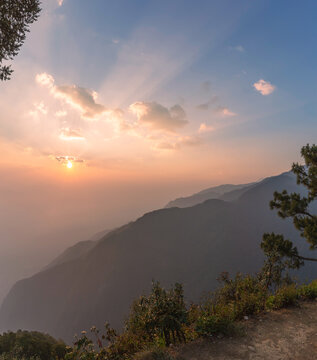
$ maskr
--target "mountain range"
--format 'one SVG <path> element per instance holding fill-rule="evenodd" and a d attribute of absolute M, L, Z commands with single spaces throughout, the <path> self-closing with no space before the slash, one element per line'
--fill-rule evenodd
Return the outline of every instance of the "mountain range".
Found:
<path fill-rule="evenodd" d="M 140 295 L 148 292 L 153 279 L 160 281 L 164 287 L 176 282 L 183 282 L 187 301 L 197 301 L 203 293 L 216 288 L 218 275 L 224 271 L 234 274 L 238 272 L 248 273 L 257 271 L 262 265 L 263 255 L 259 246 L 264 232 L 278 232 L 295 241 L 300 251 L 307 255 L 309 251 L 289 220 L 281 220 L 275 212 L 269 209 L 269 203 L 275 190 L 280 191 L 286 189 L 291 192 L 305 192 L 296 183 L 295 176 L 289 172 L 255 183 L 235 186 L 227 185 L 222 188 L 212 188 L 198 194 L 193 195 L 187 203 L 194 206 L 184 207 L 185 201 L 180 204 L 178 200 L 168 204 L 166 208 L 147 213 L 135 221 L 109 232 L 100 235 L 100 239 L 78 244 L 68 250 L 42 271 L 31 277 L 17 282 L 6 297 L 0 309 L 0 330 L 26 329 L 43 331 L 70 342 L 75 334 L 93 326 L 102 327 L 105 321 L 109 321 L 116 329 L 121 327 L 133 300 Z M 309 280 L 315 277 L 314 265 L 307 265 L 298 273 L 302 280 Z M 220 197 L 208 199 L 208 195 L 218 192 Z M 197 204 L 196 199 L 202 195 L 202 202 Z M 178 207 L 170 206 L 178 203 Z"/>

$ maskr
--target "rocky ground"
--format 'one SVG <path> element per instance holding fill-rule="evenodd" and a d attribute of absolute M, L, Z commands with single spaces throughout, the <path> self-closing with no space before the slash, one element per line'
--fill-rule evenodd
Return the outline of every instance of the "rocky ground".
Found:
<path fill-rule="evenodd" d="M 294 307 L 273 312 L 253 318 L 247 319 L 243 321 L 244 335 L 236 336 L 229 338 L 201 340 L 186 345 L 177 351 L 177 355 L 184 360 L 263 360 L 317 360 L 317 301 L 301 303 L 299 307 Z"/>

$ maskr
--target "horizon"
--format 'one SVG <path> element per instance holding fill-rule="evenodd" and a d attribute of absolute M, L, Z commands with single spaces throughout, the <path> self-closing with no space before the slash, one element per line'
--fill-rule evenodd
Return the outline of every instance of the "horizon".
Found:
<path fill-rule="evenodd" d="M 0 303 L 13 283 L 40 270 L 66 248 L 80 241 L 87 240 L 97 232 L 118 227 L 148 212 L 165 206 L 169 201 L 196 193 L 210 187 L 225 184 L 244 184 L 287 172 L 293 162 L 300 161 L 301 146 L 316 142 L 317 124 L 316 87 L 315 83 L 317 52 L 313 46 L 317 33 L 314 16 L 317 9 L 317 2 L 310 0 L 301 5 L 296 1 L 235 0 L 193 1 L 118 0 L 114 1 L 96 0 L 92 3 L 82 0 L 44 0 L 38 21 L 33 24 L 19 53 L 12 62 L 14 71 L 11 80 L 1 82 L 0 147 L 0 194 L 1 200 L 0 235 L 1 243 L 0 268 Z"/>

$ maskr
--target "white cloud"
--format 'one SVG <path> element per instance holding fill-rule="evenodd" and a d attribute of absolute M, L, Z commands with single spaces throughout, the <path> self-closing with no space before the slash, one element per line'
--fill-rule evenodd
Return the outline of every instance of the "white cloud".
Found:
<path fill-rule="evenodd" d="M 34 103 L 34 106 L 35 110 L 32 110 L 28 113 L 32 116 L 38 116 L 39 114 L 46 115 L 47 115 L 48 111 L 48 109 L 43 102 L 38 102 L 40 103 Z"/>
<path fill-rule="evenodd" d="M 81 130 L 79 129 L 66 128 L 62 128 L 60 132 L 60 136 L 59 136 L 61 140 L 85 140 L 85 137 L 81 134 Z"/>
<path fill-rule="evenodd" d="M 64 1 L 65 0 L 57 0 L 58 6 L 62 6 Z"/>
<path fill-rule="evenodd" d="M 70 105 L 74 108 L 79 109 L 82 113 L 83 117 L 93 119 L 109 111 L 105 106 L 100 104 L 96 103 L 97 93 L 88 89 L 84 88 L 74 85 L 55 86 L 54 92 L 55 96 L 64 100 Z"/>
<path fill-rule="evenodd" d="M 226 107 L 219 106 L 215 111 L 216 111 L 216 113 L 224 117 L 232 117 L 237 115 L 237 114 L 231 111 Z"/>
<path fill-rule="evenodd" d="M 242 45 L 238 45 L 236 46 L 230 47 L 230 49 L 237 51 L 241 53 L 245 52 L 245 50 L 243 46 Z"/>
<path fill-rule="evenodd" d="M 100 116 L 104 114 L 113 115 L 113 113 L 118 113 L 121 109 L 112 110 L 107 108 L 103 105 L 96 102 L 97 100 L 97 92 L 75 85 L 67 85 L 57 86 L 52 75 L 46 73 L 36 74 L 36 81 L 41 85 L 45 86 L 49 88 L 52 95 L 56 98 L 62 99 L 69 105 L 73 108 L 79 110 L 84 118 L 89 119 L 95 119 Z M 58 116 L 62 116 L 60 112 L 59 115 L 55 114 Z"/>
<path fill-rule="evenodd" d="M 210 125 L 208 125 L 205 123 L 201 123 L 198 131 L 200 133 L 209 132 L 214 131 L 214 127 Z"/>
<path fill-rule="evenodd" d="M 63 117 L 67 116 L 68 112 L 67 114 L 67 111 L 63 110 L 60 110 L 56 112 L 55 115 L 55 116 L 59 117 Z"/>
<path fill-rule="evenodd" d="M 38 82 L 40 84 L 48 87 L 51 88 L 54 86 L 54 77 L 49 74 L 46 73 L 36 74 L 36 82 Z"/>
<path fill-rule="evenodd" d="M 259 81 L 253 84 L 253 87 L 264 96 L 269 95 L 275 91 L 276 87 L 269 82 L 266 81 L 262 79 L 259 80 Z"/>
<path fill-rule="evenodd" d="M 156 102 L 136 102 L 130 105 L 129 110 L 135 115 L 136 115 L 140 124 L 146 125 L 154 129 L 158 129 L 162 130 L 173 131 L 186 125 L 188 122 L 186 119 L 186 114 L 183 108 L 179 105 L 174 105 L 169 109 Z"/>

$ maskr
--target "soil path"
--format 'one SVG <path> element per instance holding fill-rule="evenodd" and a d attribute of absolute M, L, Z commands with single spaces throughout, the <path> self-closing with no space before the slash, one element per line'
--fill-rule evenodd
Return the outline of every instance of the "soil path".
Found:
<path fill-rule="evenodd" d="M 199 341 L 184 346 L 179 352 L 180 357 L 186 360 L 264 360 L 317 360 L 317 301 L 315 302 L 306 302 L 295 308 L 291 308 L 269 313 L 260 317 L 244 321 L 246 332 L 245 336 L 212 340 Z"/>

